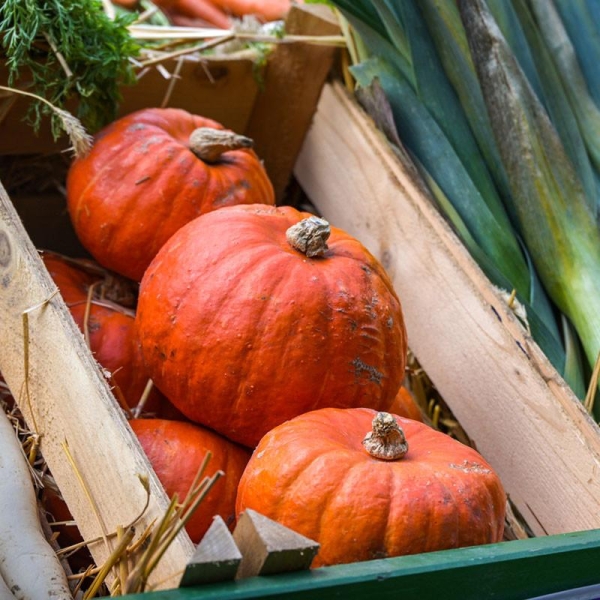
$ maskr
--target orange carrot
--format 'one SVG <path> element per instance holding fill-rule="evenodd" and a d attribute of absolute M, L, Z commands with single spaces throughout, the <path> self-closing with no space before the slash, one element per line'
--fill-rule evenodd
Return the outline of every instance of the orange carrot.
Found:
<path fill-rule="evenodd" d="M 112 0 L 112 3 L 119 6 L 124 7 L 122 8 L 132 9 L 136 8 L 138 3 L 138 0 Z"/>
<path fill-rule="evenodd" d="M 272 21 L 282 19 L 290 9 L 292 4 L 292 0 L 212 0 L 212 3 L 227 13 L 237 17 L 241 17 L 245 15 L 254 15 L 264 21 Z"/>
<path fill-rule="evenodd" d="M 172 19 L 174 23 L 181 17 L 185 18 L 191 24 L 195 21 L 200 21 L 218 28 L 227 29 L 231 28 L 231 22 L 227 14 L 214 3 L 210 0 L 154 0 L 154 2 L 159 8 L 164 9 L 168 17 Z"/>

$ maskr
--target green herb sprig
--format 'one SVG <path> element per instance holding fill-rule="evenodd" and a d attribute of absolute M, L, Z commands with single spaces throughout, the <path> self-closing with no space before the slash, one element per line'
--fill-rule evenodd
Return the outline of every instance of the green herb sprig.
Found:
<path fill-rule="evenodd" d="M 87 130 L 93 133 L 115 118 L 120 99 L 120 85 L 133 83 L 135 79 L 133 64 L 130 59 L 139 54 L 140 46 L 129 34 L 127 27 L 136 18 L 136 14 L 118 14 L 113 21 L 105 14 L 100 0 L 4 0 L 0 4 L 0 50 L 8 70 L 8 85 L 28 91 L 44 98 L 57 108 L 72 109 Z M 32 101 L 27 117 L 37 131 L 45 114 L 50 116 L 53 134 L 56 140 L 63 132 L 62 121 L 44 102 Z"/>

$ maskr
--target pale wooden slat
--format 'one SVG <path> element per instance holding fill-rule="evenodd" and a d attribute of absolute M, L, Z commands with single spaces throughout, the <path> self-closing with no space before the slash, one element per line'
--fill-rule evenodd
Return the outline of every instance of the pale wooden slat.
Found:
<path fill-rule="evenodd" d="M 295 167 L 295 175 L 319 211 L 332 223 L 357 237 L 385 264 L 403 304 L 411 349 L 477 447 L 498 472 L 513 502 L 536 534 L 569 532 L 600 527 L 600 430 L 507 307 L 414 180 L 409 169 L 401 165 L 381 134 L 339 84 L 325 87 L 316 114 Z"/>
<path fill-rule="evenodd" d="M 245 134 L 255 140 L 255 150 L 264 163 L 275 190 L 277 200 L 281 201 L 307 130 L 313 115 L 324 83 L 333 63 L 336 47 L 295 43 L 279 45 L 269 58 L 266 70 L 264 86 L 259 92 Z M 294 5 L 286 18 L 285 30 L 288 34 L 307 35 L 336 35 L 340 34 L 339 25 L 331 9 L 324 5 Z"/>
<path fill-rule="evenodd" d="M 188 587 L 208 583 L 223 581 L 234 580 L 242 559 L 242 555 L 236 544 L 230 531 L 222 517 L 216 515 L 208 530 L 201 540 L 187 566 L 180 583 L 178 587 Z"/>
<path fill-rule="evenodd" d="M 319 544 L 312 540 L 251 509 L 246 509 L 239 517 L 233 533 L 233 538 L 242 555 L 242 560 L 237 573 L 237 579 L 252 577 L 258 575 L 266 575 L 308 569 L 319 548 Z"/>
<path fill-rule="evenodd" d="M 0 184 L 0 337 L 0 370 L 23 412 L 30 429 L 40 434 L 43 455 L 85 539 L 93 539 L 105 532 L 115 532 L 117 525 L 128 525 L 143 508 L 147 496 L 137 475 L 147 475 L 151 490 L 150 505 L 137 527 L 140 532 L 154 519 L 162 516 L 168 504 L 165 493 L 106 383 L 60 295 L 53 295 L 56 288 L 31 242 L 5 190 Z M 193 546 L 186 533 L 181 533 L 169 549 L 152 578 L 161 587 L 175 587 L 193 551 Z M 63 443 L 66 443 L 97 506 L 102 521 L 100 525 L 67 459 Z M 23 392 L 25 379 L 23 312 L 29 310 L 29 402 Z M 109 554 L 104 543 L 94 543 L 90 548 L 95 561 L 101 565 Z"/>

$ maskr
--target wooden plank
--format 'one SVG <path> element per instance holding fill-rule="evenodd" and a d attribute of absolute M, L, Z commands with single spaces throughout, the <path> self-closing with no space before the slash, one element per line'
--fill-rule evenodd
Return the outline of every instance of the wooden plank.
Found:
<path fill-rule="evenodd" d="M 187 566 L 179 585 L 181 587 L 188 587 L 202 584 L 235 579 L 236 574 L 242 559 L 242 555 L 237 546 L 230 531 L 222 518 L 217 514 L 206 533 L 201 540 Z"/>
<path fill-rule="evenodd" d="M 165 106 L 185 109 L 190 112 L 214 119 L 237 132 L 243 133 L 247 126 L 259 89 L 258 75 L 253 60 L 243 56 L 227 58 L 209 56 L 201 58 L 170 59 L 161 64 L 165 72 L 178 75 L 174 80 L 166 78 L 155 66 L 148 67 L 136 84 L 122 87 L 123 98 L 118 111 L 118 117 L 145 107 L 158 107 Z M 69 144 L 66 136 L 55 142 L 50 131 L 49 120 L 45 119 L 38 135 L 25 120 L 30 100 L 19 97 L 4 118 L 0 120 L 0 154 L 45 154 L 64 150 Z M 8 72 L 4 64 L 0 61 L 0 81 L 6 84 Z"/>
<path fill-rule="evenodd" d="M 306 133 L 312 118 L 324 83 L 333 63 L 336 51 L 333 47 L 296 43 L 279 45 L 268 60 L 264 85 L 257 98 L 246 132 L 255 142 L 255 150 L 263 161 L 274 187 L 277 200 L 281 201 Z M 339 26 L 331 10 L 321 5 L 298 5 L 291 9 L 286 20 L 286 33 L 306 35 L 339 35 Z"/>
<path fill-rule="evenodd" d="M 319 548 L 319 544 L 303 536 L 251 509 L 246 509 L 240 516 L 233 533 L 233 537 L 243 556 L 237 575 L 238 579 L 248 577 L 308 569 Z"/>
<path fill-rule="evenodd" d="M 504 600 L 525 600 L 535 596 L 596 584 L 598 580 L 598 562 L 600 558 L 600 530 L 596 530 L 495 544 L 321 568 L 302 572 L 252 578 L 221 584 L 161 592 L 147 596 L 137 595 L 127 596 L 128 600 L 237 600 L 253 598 L 282 598 L 298 600 L 329 600 L 334 597 L 349 600 L 362 600 L 373 598 L 380 600 L 478 600 L 484 598 L 500 598 Z"/>
<path fill-rule="evenodd" d="M 39 434 L 44 457 L 84 538 L 90 540 L 115 531 L 117 526 L 130 524 L 144 507 L 147 495 L 138 476 L 147 476 L 151 493 L 147 510 L 135 526 L 139 533 L 153 520 L 162 517 L 168 504 L 165 493 L 109 388 L 70 314 L 39 257 L 3 187 L 0 185 L 0 340 L 0 370 L 23 412 L 30 429 Z M 167 552 L 151 579 L 162 588 L 175 587 L 193 551 L 193 546 L 186 533 L 181 533 Z M 90 550 L 97 564 L 101 565 L 109 554 L 112 544 L 90 543 Z M 97 515 L 69 463 L 66 445 L 98 509 Z M 26 340 L 23 317 L 26 310 L 28 315 L 28 365 L 25 358 Z"/>
<path fill-rule="evenodd" d="M 403 305 L 411 349 L 477 447 L 498 472 L 514 504 L 537 535 L 570 532 L 600 527 L 600 430 L 502 300 L 426 196 L 408 168 L 402 165 L 372 122 L 339 84 L 326 86 L 294 171 L 297 179 L 317 208 L 331 223 L 358 237 L 382 262 L 392 278 Z"/>

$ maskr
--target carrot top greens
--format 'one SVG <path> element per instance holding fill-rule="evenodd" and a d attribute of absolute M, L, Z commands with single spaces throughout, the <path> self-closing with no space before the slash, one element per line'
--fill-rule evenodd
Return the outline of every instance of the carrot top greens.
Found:
<path fill-rule="evenodd" d="M 101 0 L 4 0 L 0 4 L 0 54 L 4 56 L 9 75 L 9 85 L 37 94 L 59 108 L 66 108 L 69 101 L 77 101 L 77 116 L 89 131 L 94 132 L 113 119 L 120 99 L 120 85 L 134 82 L 133 65 L 129 59 L 139 54 L 139 44 L 130 37 L 127 27 L 137 16 L 133 14 L 118 13 L 113 21 L 104 13 Z M 43 102 L 32 102 L 28 115 L 35 128 L 39 127 L 43 115 L 51 115 L 53 134 L 57 139 L 62 132 L 62 124 L 54 112 Z"/>

